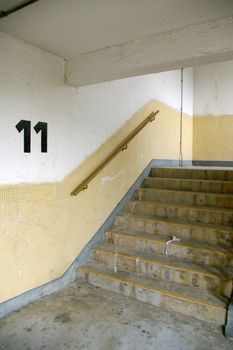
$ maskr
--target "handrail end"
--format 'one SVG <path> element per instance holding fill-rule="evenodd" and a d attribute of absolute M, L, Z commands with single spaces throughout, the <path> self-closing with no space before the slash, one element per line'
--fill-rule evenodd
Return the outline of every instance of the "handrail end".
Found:
<path fill-rule="evenodd" d="M 73 190 L 70 194 L 71 196 L 75 196 L 82 191 L 83 191 L 88 188 L 88 184 L 87 184 L 83 186 L 79 186 Z"/>
<path fill-rule="evenodd" d="M 156 116 L 159 112 L 159 110 L 156 111 L 151 113 L 150 118 L 149 116 L 149 121 L 152 122 L 154 121 Z"/>

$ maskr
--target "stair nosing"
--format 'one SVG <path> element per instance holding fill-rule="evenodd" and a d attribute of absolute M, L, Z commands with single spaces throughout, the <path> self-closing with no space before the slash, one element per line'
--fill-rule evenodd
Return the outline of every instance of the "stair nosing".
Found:
<path fill-rule="evenodd" d="M 127 236 L 134 237 L 139 239 L 141 238 L 146 240 L 155 242 L 166 243 L 167 240 L 165 239 L 156 238 L 156 236 L 151 236 L 151 234 L 147 234 L 142 232 L 135 232 L 127 230 L 127 231 L 112 228 L 112 229 L 107 230 L 106 232 L 111 232 L 121 234 Z M 181 241 L 177 242 L 176 241 L 171 244 L 179 246 L 184 246 L 188 248 L 192 248 L 194 249 L 217 254 L 228 255 L 232 255 L 233 257 L 233 252 L 229 251 L 217 251 L 217 246 L 216 249 L 212 249 L 207 247 L 201 247 L 197 246 L 192 247 L 191 244 L 192 242 L 198 244 L 199 244 L 199 241 L 195 240 L 191 241 L 188 245 L 189 240 L 182 239 Z M 216 247 L 213 245 L 209 245 L 214 248 Z"/>
<path fill-rule="evenodd" d="M 232 197 L 233 199 L 233 193 L 228 194 L 230 193 L 214 192 L 208 192 L 185 190 L 175 189 L 163 188 L 145 187 L 141 187 L 137 189 L 136 188 L 136 192 L 141 190 L 146 191 L 157 191 L 166 192 L 179 193 L 198 194 L 205 195 L 209 195 L 222 196 L 231 198 Z"/>
<path fill-rule="evenodd" d="M 166 207 L 173 207 L 186 208 L 196 210 L 206 211 L 223 212 L 228 213 L 233 215 L 233 209 L 224 208 L 220 208 L 212 206 L 191 206 L 184 204 L 170 203 L 166 203 L 154 201 L 146 200 L 131 200 L 127 203 L 150 203 L 161 206 Z"/>
<path fill-rule="evenodd" d="M 103 245 L 94 247 L 93 250 L 99 250 L 112 253 L 113 254 L 117 254 L 120 256 L 127 258 L 131 260 L 136 260 L 138 256 L 139 255 L 140 255 L 140 260 L 147 263 L 150 263 L 169 268 L 177 270 L 183 270 L 181 271 L 191 272 L 211 277 L 218 277 L 223 280 L 228 281 L 231 279 L 229 275 L 229 279 L 221 273 L 221 271 L 218 272 L 220 273 L 209 272 L 205 270 L 203 265 L 202 264 L 203 271 L 201 270 L 196 269 L 192 267 L 190 268 L 178 266 L 171 263 L 169 265 L 169 260 L 168 258 L 168 262 L 162 262 L 158 260 L 151 258 L 144 257 L 141 252 L 137 252 L 140 253 L 134 255 L 127 253 L 119 251 L 119 250 L 115 251 L 113 247 L 113 249 L 109 249 L 108 250 L 109 246 L 103 244 Z M 189 262 L 177 258 L 171 257 L 187 264 Z M 162 254 L 155 253 L 155 254 L 160 255 Z M 191 264 L 195 265 L 194 263 Z M 114 245 L 111 246 L 114 247 Z"/>
<path fill-rule="evenodd" d="M 163 180 L 170 180 L 193 181 L 195 182 L 196 181 L 210 182 L 219 183 L 232 183 L 233 185 L 233 180 L 219 180 L 203 179 L 186 178 L 164 177 L 158 177 L 154 176 L 150 175 L 152 176 L 146 177 L 145 176 L 144 180 L 150 179 Z"/>
<path fill-rule="evenodd" d="M 136 286 L 143 289 L 148 289 L 154 291 L 156 291 L 162 293 L 162 294 L 170 297 L 174 297 L 180 300 L 187 301 L 197 304 L 200 304 L 206 306 L 206 305 L 224 310 L 226 310 L 226 306 L 224 306 L 219 304 L 209 302 L 199 298 L 195 298 L 190 296 L 185 296 L 173 291 L 166 290 L 158 287 L 152 286 L 152 285 L 148 283 L 148 284 L 138 282 L 136 279 L 132 280 L 128 279 L 129 278 L 122 277 L 116 274 L 113 274 L 109 272 L 106 272 L 100 271 L 92 267 L 87 266 L 82 266 L 79 268 L 85 272 L 83 273 L 87 272 L 91 272 L 90 271 L 94 273 L 105 277 L 114 281 L 120 281 L 123 283 L 127 283 L 131 285 Z"/>
<path fill-rule="evenodd" d="M 174 225 L 185 226 L 190 226 L 208 228 L 214 230 L 218 230 L 226 231 L 232 233 L 233 233 L 233 227 L 224 225 L 214 224 L 216 225 L 210 224 L 206 224 L 204 223 L 187 221 L 183 222 L 179 222 L 166 218 L 156 217 L 150 218 L 150 217 L 137 214 L 134 214 L 126 212 L 123 212 L 119 214 L 118 213 L 117 217 L 133 217 L 145 220 L 155 222 L 153 221 L 164 223 L 170 223 Z"/>

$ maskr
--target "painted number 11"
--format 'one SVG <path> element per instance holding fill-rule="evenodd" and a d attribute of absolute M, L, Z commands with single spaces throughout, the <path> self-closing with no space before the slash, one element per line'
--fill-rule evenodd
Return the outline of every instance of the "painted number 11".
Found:
<path fill-rule="evenodd" d="M 16 126 L 16 128 L 19 132 L 24 131 L 24 152 L 26 153 L 30 153 L 31 151 L 31 121 L 23 120 L 21 120 Z M 41 131 L 41 152 L 43 153 L 47 153 L 48 130 L 48 124 L 44 122 L 38 122 L 34 127 L 34 129 L 37 134 Z"/>

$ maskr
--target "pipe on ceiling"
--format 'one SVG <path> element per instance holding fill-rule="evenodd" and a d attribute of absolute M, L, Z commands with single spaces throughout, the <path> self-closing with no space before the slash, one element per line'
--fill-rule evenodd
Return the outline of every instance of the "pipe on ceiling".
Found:
<path fill-rule="evenodd" d="M 15 7 L 12 8 L 8 10 L 4 11 L 0 11 L 0 18 L 3 18 L 8 16 L 13 13 L 18 11 L 36 2 L 40 0 L 29 0 L 31 1 L 27 1 L 15 6 Z"/>

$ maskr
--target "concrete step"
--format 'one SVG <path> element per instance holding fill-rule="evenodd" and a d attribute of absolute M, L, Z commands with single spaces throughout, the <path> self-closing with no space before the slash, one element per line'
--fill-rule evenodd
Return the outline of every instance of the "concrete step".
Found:
<path fill-rule="evenodd" d="M 233 194 L 223 194 L 209 193 L 205 193 L 186 191 L 182 191 L 166 189 L 142 188 L 139 189 L 134 192 L 134 199 L 137 200 L 154 201 L 162 203 L 169 203 L 182 204 L 192 206 L 210 206 L 222 208 L 226 208 L 233 209 Z"/>
<path fill-rule="evenodd" d="M 79 269 L 78 275 L 95 285 L 145 301 L 157 306 L 164 306 L 191 316 L 220 325 L 225 325 L 227 304 L 232 294 L 233 258 L 233 171 L 228 170 L 195 168 L 157 168 L 151 170 L 151 177 L 144 180 L 143 187 L 135 191 L 134 199 L 126 204 L 124 212 L 116 217 L 113 228 L 105 233 L 105 242 L 93 248 L 91 257 L 92 263 Z M 166 244 L 173 236 L 178 237 L 181 241 Z"/>
<path fill-rule="evenodd" d="M 78 277 L 84 279 L 93 285 L 115 292 L 122 294 L 128 297 L 132 297 L 144 302 L 147 302 L 155 306 L 166 307 L 175 311 L 175 312 L 179 312 L 216 325 L 224 325 L 226 318 L 226 299 L 215 295 L 212 292 L 202 291 L 196 288 L 191 287 L 166 281 L 162 281 L 143 278 L 130 273 L 123 272 L 119 270 L 115 273 L 109 268 L 95 263 L 91 265 L 79 268 L 78 273 Z"/>
<path fill-rule="evenodd" d="M 170 256 L 180 258 L 190 262 L 218 267 L 219 268 L 225 269 L 233 266 L 233 249 L 225 248 L 221 246 L 212 245 L 208 243 L 186 240 L 179 241 L 168 244 L 167 249 L 167 254 Z M 166 246 L 166 241 L 173 237 L 165 238 L 159 235 L 155 235 L 151 236 L 150 234 L 116 230 L 109 230 L 106 234 L 106 242 L 113 244 L 117 247 L 128 247 L 137 250 L 135 251 L 153 253 L 164 254 Z"/>
<path fill-rule="evenodd" d="M 103 245 L 95 247 L 92 252 L 92 258 L 98 263 L 104 264 L 114 270 L 118 269 L 130 273 L 134 273 L 140 276 L 183 284 L 190 286 L 196 287 L 203 290 L 211 290 L 222 295 L 229 297 L 232 291 L 232 283 L 231 278 L 220 270 L 209 266 L 203 266 L 172 257 L 155 253 L 142 252 L 128 247 L 116 246 L 109 244 L 103 244 Z"/>
<path fill-rule="evenodd" d="M 218 193 L 224 193 L 233 194 L 233 181 L 208 180 L 191 179 L 171 178 L 167 178 L 149 177 L 144 179 L 142 187 L 146 188 L 150 188 L 167 189 L 185 191 L 201 192 Z"/>
<path fill-rule="evenodd" d="M 161 177 L 168 178 L 176 178 L 189 179 L 210 180 L 231 181 L 233 181 L 233 171 L 231 170 L 221 170 L 211 169 L 189 168 L 169 168 L 166 167 L 162 168 L 155 168 L 151 170 L 151 176 L 161 178 Z"/>
<path fill-rule="evenodd" d="M 150 218 L 142 216 L 126 213 L 122 213 L 116 217 L 114 226 L 118 229 L 127 230 L 138 232 L 143 232 L 151 234 L 158 234 L 164 236 L 166 240 L 170 238 L 169 237 L 174 235 L 182 239 L 188 239 L 197 240 L 203 242 L 207 242 L 228 247 L 233 247 L 233 228 L 225 226 L 217 225 L 218 224 L 212 225 L 204 224 L 193 222 L 193 223 L 178 219 L 156 218 Z"/>
<path fill-rule="evenodd" d="M 150 217 L 160 217 L 172 219 L 180 219 L 185 220 L 191 222 L 198 222 L 208 224 L 215 224 L 233 226 L 233 210 L 221 208 L 209 207 L 205 207 L 191 206 L 179 204 L 166 203 L 162 203 L 151 201 L 129 201 L 126 206 L 126 212 L 133 214 L 137 214 Z"/>

